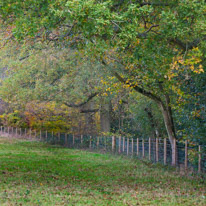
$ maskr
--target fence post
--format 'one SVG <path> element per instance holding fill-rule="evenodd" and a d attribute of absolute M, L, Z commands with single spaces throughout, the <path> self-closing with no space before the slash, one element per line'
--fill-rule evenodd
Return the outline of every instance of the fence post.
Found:
<path fill-rule="evenodd" d="M 65 133 L 65 146 L 69 145 L 68 144 L 67 139 L 67 133 Z"/>
<path fill-rule="evenodd" d="M 26 136 L 27 133 L 27 129 L 25 127 L 25 138 L 27 135 Z"/>
<path fill-rule="evenodd" d="M 74 147 L 75 144 L 75 137 L 73 133 L 73 140 L 72 143 Z"/>
<path fill-rule="evenodd" d="M 22 134 L 22 129 L 20 127 L 20 138 Z"/>
<path fill-rule="evenodd" d="M 167 163 L 167 140 L 168 139 L 164 138 L 164 165 L 168 164 Z"/>
<path fill-rule="evenodd" d="M 92 144 L 91 139 L 92 139 L 90 135 L 89 147 L 91 150 Z"/>
<path fill-rule="evenodd" d="M 160 161 L 159 160 L 159 149 L 158 138 L 156 138 L 156 162 Z"/>
<path fill-rule="evenodd" d="M 55 145 L 56 141 L 55 139 L 54 141 L 54 132 L 52 130 L 52 140 L 54 143 Z"/>
<path fill-rule="evenodd" d="M 37 139 L 37 133 L 35 129 L 35 139 Z"/>
<path fill-rule="evenodd" d="M 40 142 L 42 139 L 42 131 L 40 129 Z"/>
<path fill-rule="evenodd" d="M 198 155 L 198 173 L 201 173 L 201 146 L 199 144 L 198 150 L 199 154 Z"/>
<path fill-rule="evenodd" d="M 83 144 L 83 135 L 81 135 L 81 144 Z"/>
<path fill-rule="evenodd" d="M 58 132 L 58 143 L 60 143 L 60 138 L 61 134 L 62 133 Z"/>
<path fill-rule="evenodd" d="M 96 137 L 97 143 L 97 150 L 99 147 L 99 137 L 100 136 Z"/>
<path fill-rule="evenodd" d="M 149 160 L 151 160 L 151 138 L 149 136 Z"/>
<path fill-rule="evenodd" d="M 48 133 L 46 129 L 46 143 L 48 138 Z"/>
<path fill-rule="evenodd" d="M 112 152 L 114 152 L 114 136 L 112 136 Z"/>
<path fill-rule="evenodd" d="M 186 139 L 185 141 L 185 170 L 189 169 L 188 168 L 188 143 Z"/>
<path fill-rule="evenodd" d="M 119 153 L 121 153 L 121 136 L 119 136 Z"/>
<path fill-rule="evenodd" d="M 14 128 L 12 126 L 12 136 L 14 132 L 13 131 Z"/>
<path fill-rule="evenodd" d="M 137 156 L 139 156 L 139 138 L 137 138 Z"/>
<path fill-rule="evenodd" d="M 127 155 L 129 155 L 129 138 L 127 138 Z"/>
<path fill-rule="evenodd" d="M 142 139 L 142 156 L 144 159 L 145 155 L 145 150 L 144 143 L 144 139 Z"/>
<path fill-rule="evenodd" d="M 1 127 L 1 134 L 2 132 L 2 125 Z"/>
<path fill-rule="evenodd" d="M 18 135 L 18 128 L 16 126 L 16 138 Z"/>
<path fill-rule="evenodd" d="M 132 155 L 133 157 L 134 147 L 134 142 L 132 137 Z"/>
<path fill-rule="evenodd" d="M 9 126 L 8 128 L 8 132 L 7 132 L 9 136 L 10 128 Z"/>
<path fill-rule="evenodd" d="M 116 137 L 114 135 L 114 152 L 116 152 Z"/>
<path fill-rule="evenodd" d="M 125 137 L 123 137 L 123 154 L 125 151 Z"/>
<path fill-rule="evenodd" d="M 30 127 L 30 132 L 29 136 L 31 139 L 31 129 Z"/>
<path fill-rule="evenodd" d="M 174 146 L 175 144 L 174 149 L 174 157 L 175 163 L 174 161 L 174 166 L 176 166 L 177 160 L 177 150 L 176 139 L 174 139 Z"/>

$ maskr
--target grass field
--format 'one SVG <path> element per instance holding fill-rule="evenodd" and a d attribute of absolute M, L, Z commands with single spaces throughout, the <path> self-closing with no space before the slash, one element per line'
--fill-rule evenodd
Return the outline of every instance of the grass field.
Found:
<path fill-rule="evenodd" d="M 6 138 L 0 138 L 0 206 L 9 205 L 46 205 L 50 206 L 57 205 L 101 205 L 163 205 L 167 206 L 172 205 L 206 205 L 206 198 L 205 194 L 206 188 L 205 182 L 201 179 L 183 176 L 178 175 L 176 172 L 157 165 L 154 165 L 136 160 L 130 160 L 123 157 L 118 157 L 105 154 L 97 154 L 84 151 L 67 149 L 59 147 L 52 146 L 34 141 L 17 140 L 13 140 Z"/>

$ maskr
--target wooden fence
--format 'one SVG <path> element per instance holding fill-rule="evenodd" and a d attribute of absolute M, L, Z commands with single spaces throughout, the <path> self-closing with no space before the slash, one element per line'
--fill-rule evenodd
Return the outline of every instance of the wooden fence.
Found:
<path fill-rule="evenodd" d="M 15 138 L 20 138 L 35 139 L 47 142 L 51 144 L 58 144 L 69 148 L 88 149 L 103 152 L 110 152 L 114 154 L 123 155 L 139 158 L 150 161 L 156 163 L 161 163 L 165 165 L 171 165 L 172 152 L 170 143 L 167 138 L 162 139 L 156 138 L 155 139 L 151 138 L 144 139 L 140 138 L 128 138 L 119 136 L 119 137 L 111 136 L 113 137 L 103 137 L 99 136 L 95 137 L 83 135 L 73 135 L 65 133 L 57 133 L 40 130 L 40 131 L 33 130 L 24 128 L 5 127 L 1 126 L 0 131 L 1 136 L 7 136 Z M 202 145 L 193 144 L 187 140 L 183 142 L 177 142 L 176 153 L 176 160 L 175 165 L 181 170 L 200 173 L 206 171 L 206 147 Z"/>

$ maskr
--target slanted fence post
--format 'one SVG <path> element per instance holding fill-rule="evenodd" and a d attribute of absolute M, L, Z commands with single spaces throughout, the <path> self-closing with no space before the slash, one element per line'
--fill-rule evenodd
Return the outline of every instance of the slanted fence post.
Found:
<path fill-rule="evenodd" d="M 149 160 L 151 160 L 151 138 L 149 136 Z"/>
<path fill-rule="evenodd" d="M 201 147 L 199 144 L 198 151 L 199 154 L 198 155 L 198 173 L 201 173 Z"/>
<path fill-rule="evenodd" d="M 168 164 L 167 163 L 167 140 L 168 139 L 164 138 L 164 165 Z"/>
<path fill-rule="evenodd" d="M 185 170 L 189 169 L 188 168 L 188 142 L 189 141 L 185 140 Z"/>

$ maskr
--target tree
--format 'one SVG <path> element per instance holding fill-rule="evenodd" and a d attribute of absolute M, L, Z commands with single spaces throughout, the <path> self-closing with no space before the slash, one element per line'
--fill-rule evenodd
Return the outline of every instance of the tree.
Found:
<path fill-rule="evenodd" d="M 203 51 L 205 50 L 205 2 L 200 0 L 144 1 L 123 0 L 115 1 L 82 0 L 64 1 L 34 1 L 30 0 L 25 2 L 17 1 L 2 4 L 1 8 L 2 18 L 5 23 L 9 23 L 16 26 L 13 30 L 13 36 L 21 40 L 30 37 L 36 40 L 40 38 L 47 41 L 59 43 L 62 42 L 66 45 L 78 47 L 79 50 L 84 50 L 85 54 L 91 59 L 95 58 L 105 66 L 109 71 L 113 75 L 121 82 L 130 86 L 137 92 L 149 98 L 158 104 L 162 112 L 169 139 L 171 143 L 173 153 L 172 164 L 175 164 L 175 142 L 176 136 L 171 106 L 177 102 L 178 91 L 181 94 L 180 85 L 185 83 L 177 81 L 178 76 L 183 76 L 182 80 L 187 77 L 182 75 L 192 72 L 203 73 L 202 61 L 204 61 Z"/>

